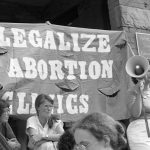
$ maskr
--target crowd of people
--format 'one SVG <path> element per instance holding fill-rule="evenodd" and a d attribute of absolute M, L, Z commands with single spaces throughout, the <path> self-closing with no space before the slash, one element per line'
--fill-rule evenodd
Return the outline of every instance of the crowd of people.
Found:
<path fill-rule="evenodd" d="M 113 118 L 108 115 L 104 113 L 100 113 L 96 112 L 94 113 L 88 114 L 81 119 L 77 121 L 73 124 L 71 128 L 64 130 L 64 125 L 61 119 L 58 115 L 52 113 L 54 106 L 54 101 L 48 96 L 44 94 L 37 95 L 35 102 L 36 115 L 32 116 L 27 119 L 26 129 L 26 133 L 28 137 L 28 146 L 27 146 L 29 150 L 121 150 L 128 145 L 130 150 L 150 150 L 150 135 L 149 131 L 150 125 L 150 101 L 149 99 L 150 95 L 149 90 L 150 80 L 147 76 L 141 79 L 131 78 L 134 84 L 133 88 L 129 90 L 129 111 L 131 115 L 130 123 L 126 130 L 119 121 L 114 120 Z M 9 116 L 9 105 L 6 100 L 0 99 L 0 150 L 21 150 L 21 145 L 18 141 L 13 131 L 8 122 Z"/>

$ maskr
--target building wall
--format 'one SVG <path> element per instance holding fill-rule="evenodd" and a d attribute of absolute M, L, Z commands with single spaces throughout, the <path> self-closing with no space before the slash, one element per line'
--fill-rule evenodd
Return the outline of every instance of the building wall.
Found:
<path fill-rule="evenodd" d="M 107 0 L 83 0 L 78 7 L 78 17 L 73 21 L 71 26 L 86 28 L 100 29 L 105 30 L 110 30 L 110 25 L 108 9 Z"/>
<path fill-rule="evenodd" d="M 146 33 L 150 33 L 150 0 L 108 0 L 109 15 L 111 27 L 111 30 L 122 30 L 126 31 L 128 39 L 128 41 L 132 48 L 132 49 L 136 55 L 137 53 L 137 48 L 135 34 L 137 32 Z"/>

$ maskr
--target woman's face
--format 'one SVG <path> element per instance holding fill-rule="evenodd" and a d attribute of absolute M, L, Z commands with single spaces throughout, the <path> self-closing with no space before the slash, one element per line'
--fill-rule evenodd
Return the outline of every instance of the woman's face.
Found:
<path fill-rule="evenodd" d="M 75 142 L 76 140 L 77 148 L 79 145 L 79 148 L 76 149 L 87 150 L 108 150 L 109 148 L 108 149 L 108 144 L 104 143 L 106 142 L 102 140 L 103 141 L 98 141 L 88 130 L 80 129 L 76 129 L 74 134 Z"/>
<path fill-rule="evenodd" d="M 9 118 L 9 114 L 10 112 L 9 108 L 4 108 L 4 110 L 2 111 L 4 111 L 0 117 L 0 122 L 7 122 Z"/>
<path fill-rule="evenodd" d="M 49 101 L 45 99 L 45 100 L 38 108 L 38 112 L 40 116 L 45 117 L 49 117 L 51 114 L 53 107 L 53 106 Z"/>

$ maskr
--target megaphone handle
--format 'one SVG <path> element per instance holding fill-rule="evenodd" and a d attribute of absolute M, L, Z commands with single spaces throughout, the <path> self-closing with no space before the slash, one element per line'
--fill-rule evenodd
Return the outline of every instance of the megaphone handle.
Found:
<path fill-rule="evenodd" d="M 149 138 L 150 136 L 150 131 L 148 123 L 147 115 L 146 115 L 144 103 L 142 94 L 141 93 L 142 105 L 143 110 L 144 114 L 144 118 L 146 127 L 147 134 Z"/>

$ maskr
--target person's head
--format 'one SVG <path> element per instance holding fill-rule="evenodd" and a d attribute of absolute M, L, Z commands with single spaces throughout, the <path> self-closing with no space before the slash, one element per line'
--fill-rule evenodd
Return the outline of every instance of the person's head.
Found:
<path fill-rule="evenodd" d="M 50 97 L 44 94 L 39 94 L 41 95 L 38 95 L 35 101 L 35 108 L 38 116 L 47 117 L 49 117 L 51 114 L 53 108 L 54 102 Z"/>
<path fill-rule="evenodd" d="M 73 131 L 76 144 L 82 149 L 82 148 L 86 150 L 117 150 L 126 144 L 126 140 L 124 136 L 124 129 L 122 125 L 109 116 L 103 113 L 93 113 L 88 115 L 76 123 L 73 128 Z"/>
<path fill-rule="evenodd" d="M 73 134 L 70 130 L 66 130 L 60 137 L 57 145 L 58 149 L 59 150 L 74 150 L 75 144 L 75 140 Z"/>
<path fill-rule="evenodd" d="M 7 122 L 9 118 L 9 105 L 7 101 L 2 99 L 0 99 L 0 122 Z"/>

